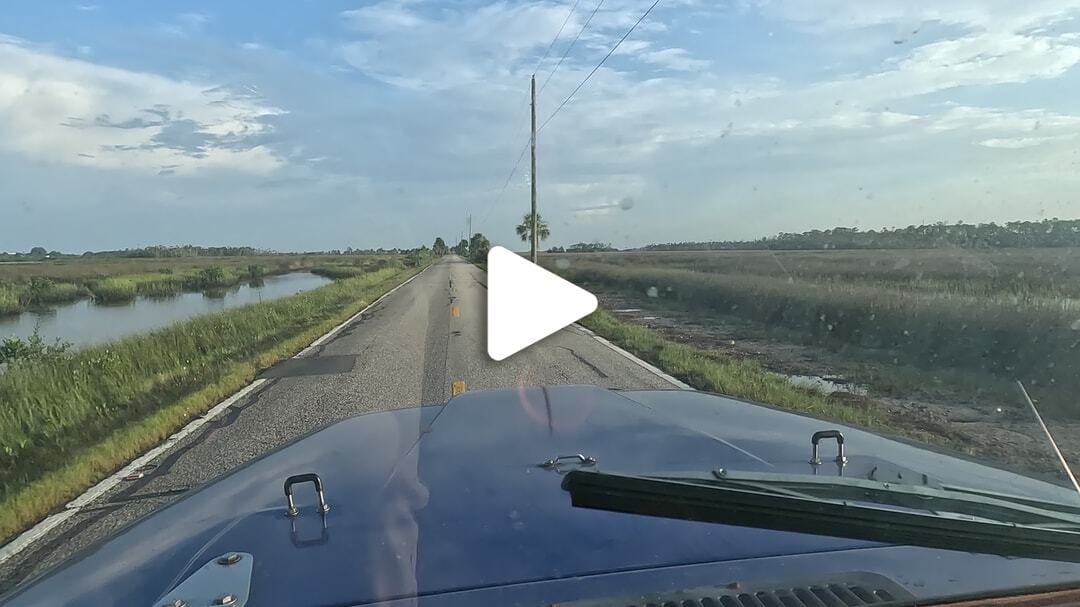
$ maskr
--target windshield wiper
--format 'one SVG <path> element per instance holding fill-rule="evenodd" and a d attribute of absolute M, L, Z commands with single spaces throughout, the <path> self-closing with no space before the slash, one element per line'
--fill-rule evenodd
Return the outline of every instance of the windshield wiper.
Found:
<path fill-rule="evenodd" d="M 656 516 L 898 544 L 1012 556 L 1080 562 L 1080 508 L 1068 504 L 1050 503 L 973 489 L 945 486 L 936 487 L 891 483 L 854 478 L 720 471 L 710 475 L 638 476 L 578 470 L 569 472 L 562 483 L 574 506 Z"/>

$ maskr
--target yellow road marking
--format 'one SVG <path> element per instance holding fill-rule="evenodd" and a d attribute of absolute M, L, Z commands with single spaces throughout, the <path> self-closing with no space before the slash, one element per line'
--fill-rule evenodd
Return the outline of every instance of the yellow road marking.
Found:
<path fill-rule="evenodd" d="M 456 396 L 461 394 L 466 391 L 466 386 L 465 382 L 461 380 L 457 380 L 452 382 L 452 396 Z"/>
<path fill-rule="evenodd" d="M 460 308 L 457 306 L 453 306 L 452 309 L 452 317 L 456 318 L 460 317 Z"/>

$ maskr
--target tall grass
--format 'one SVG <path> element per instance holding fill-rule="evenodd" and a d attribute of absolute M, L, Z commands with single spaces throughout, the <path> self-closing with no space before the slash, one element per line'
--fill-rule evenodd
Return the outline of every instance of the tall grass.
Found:
<path fill-rule="evenodd" d="M 12 283 L 0 283 L 0 314 L 12 314 L 20 312 L 30 307 L 53 304 L 74 300 L 87 295 L 88 291 L 85 286 L 77 284 L 58 282 L 47 279 L 35 277 L 29 280 Z"/>
<path fill-rule="evenodd" d="M 0 283 L 0 315 L 11 314 L 15 314 L 25 309 L 20 297 L 21 291 L 17 286 L 10 284 Z"/>
<path fill-rule="evenodd" d="M 96 302 L 111 303 L 129 301 L 135 298 L 138 294 L 139 281 L 135 278 L 129 277 L 111 277 L 97 281 L 91 285 L 90 289 Z"/>
<path fill-rule="evenodd" d="M 862 282 L 819 281 L 753 274 L 727 274 L 652 267 L 634 267 L 575 260 L 563 273 L 574 282 L 600 284 L 673 300 L 681 304 L 710 312 L 739 316 L 796 332 L 810 341 L 840 347 L 847 345 L 887 350 L 896 360 L 927 368 L 947 366 L 1023 379 L 1033 384 L 1080 385 L 1080 347 L 1079 314 L 1066 301 L 1049 298 L 1020 298 L 1010 295 L 983 297 L 893 287 Z"/>
<path fill-rule="evenodd" d="M 689 270 L 708 273 L 766 276 L 816 282 L 887 284 L 960 294 L 981 295 L 1004 293 L 1058 297 L 1080 297 L 1080 248 L 1055 248 L 1051 249 L 944 249 L 922 250 L 759 251 L 629 252 L 565 255 L 567 261 L 593 261 L 629 267 L 645 267 Z"/>
<path fill-rule="evenodd" d="M 331 278 L 344 278 L 362 275 L 373 270 L 402 265 L 400 256 L 394 255 L 275 255 L 265 256 L 211 258 L 207 257 L 157 259 L 72 259 L 30 264 L 0 264 L 0 314 L 16 314 L 36 305 L 47 305 L 69 302 L 89 296 L 102 303 L 127 302 L 138 296 L 162 297 L 175 295 L 186 291 L 215 290 L 243 282 L 257 280 L 265 276 L 312 269 L 318 267 L 347 268 Z"/>
<path fill-rule="evenodd" d="M 0 503 L 12 502 L 12 496 L 32 485 L 43 495 L 52 496 L 20 515 L 19 522 L 12 523 L 0 508 L 0 535 L 7 535 L 56 503 L 93 479 L 85 474 L 100 476 L 110 465 L 89 466 L 76 483 L 69 473 L 61 488 L 49 483 L 41 489 L 41 479 L 57 473 L 105 440 L 201 393 L 218 394 L 209 388 L 225 381 L 237 383 L 236 365 L 257 360 L 272 364 L 262 358 L 286 344 L 299 349 L 296 339 L 310 339 L 315 331 L 322 331 L 352 313 L 412 271 L 399 268 L 388 268 L 286 298 L 200 317 L 167 328 L 96 347 L 85 348 L 57 360 L 19 365 L 0 375 L 0 481 Z M 130 446 L 117 445 L 102 456 L 109 462 L 130 451 Z M 157 427 L 155 433 L 161 434 L 175 429 Z"/>

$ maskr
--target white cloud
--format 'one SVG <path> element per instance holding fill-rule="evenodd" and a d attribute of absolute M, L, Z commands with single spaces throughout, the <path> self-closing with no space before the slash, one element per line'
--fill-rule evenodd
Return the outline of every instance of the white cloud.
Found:
<path fill-rule="evenodd" d="M 74 7 L 78 10 L 85 12 L 90 12 L 98 10 L 100 6 L 96 4 L 79 4 Z"/>
<path fill-rule="evenodd" d="M 178 81 L 147 73 L 135 72 L 52 55 L 23 44 L 0 40 L 0 150 L 50 162 L 108 169 L 128 169 L 157 172 L 163 167 L 180 175 L 203 169 L 223 169 L 266 174 L 282 164 L 281 160 L 258 140 L 272 130 L 266 120 L 283 112 L 253 98 L 206 84 Z"/>
<path fill-rule="evenodd" d="M 1075 133 L 1067 136 L 1032 137 L 992 138 L 978 142 L 981 146 L 992 148 L 1013 149 L 1021 149 L 1033 147 L 1054 141 L 1060 141 L 1070 139 L 1075 139 L 1076 135 Z"/>
<path fill-rule="evenodd" d="M 944 24 L 983 29 L 1012 31 L 1060 22 L 1075 14 L 1080 8 L 1080 0 L 1028 0 L 1021 2 L 1010 0 L 951 0 L 947 2 L 936 0 L 862 0 L 856 3 L 845 0 L 741 0 L 744 8 L 758 11 L 769 17 L 806 24 L 826 30 L 839 30 L 884 25 L 902 26 L 906 29 L 914 29 L 926 22 L 939 22 Z"/>
<path fill-rule="evenodd" d="M 208 14 L 197 12 L 186 12 L 177 16 L 177 21 L 192 29 L 199 29 L 211 20 Z"/>
<path fill-rule="evenodd" d="M 565 8 L 557 5 L 513 5 L 499 2 L 476 9 L 445 9 L 439 12 L 438 19 L 425 17 L 413 10 L 411 1 L 387 0 L 371 6 L 343 13 L 346 23 L 361 35 L 361 39 L 343 45 L 340 52 L 345 61 L 367 75 L 400 87 L 416 89 L 444 89 L 470 86 L 477 83 L 505 81 L 518 66 L 525 70 L 523 60 L 537 49 L 545 48 L 565 18 Z"/>
<path fill-rule="evenodd" d="M 639 53 L 635 56 L 643 62 L 676 71 L 698 71 L 710 67 L 710 61 L 693 58 L 687 50 L 679 48 L 666 48 L 659 50 Z"/>

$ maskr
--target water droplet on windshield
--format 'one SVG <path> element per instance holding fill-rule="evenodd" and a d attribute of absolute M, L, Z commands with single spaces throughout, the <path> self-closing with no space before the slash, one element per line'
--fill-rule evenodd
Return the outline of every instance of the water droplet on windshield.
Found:
<path fill-rule="evenodd" d="M 558 269 L 568 269 L 570 266 L 570 261 L 564 258 L 556 259 L 555 264 Z"/>
<path fill-rule="evenodd" d="M 651 286 L 646 290 L 646 295 L 651 298 L 657 298 L 659 294 L 657 287 Z"/>

